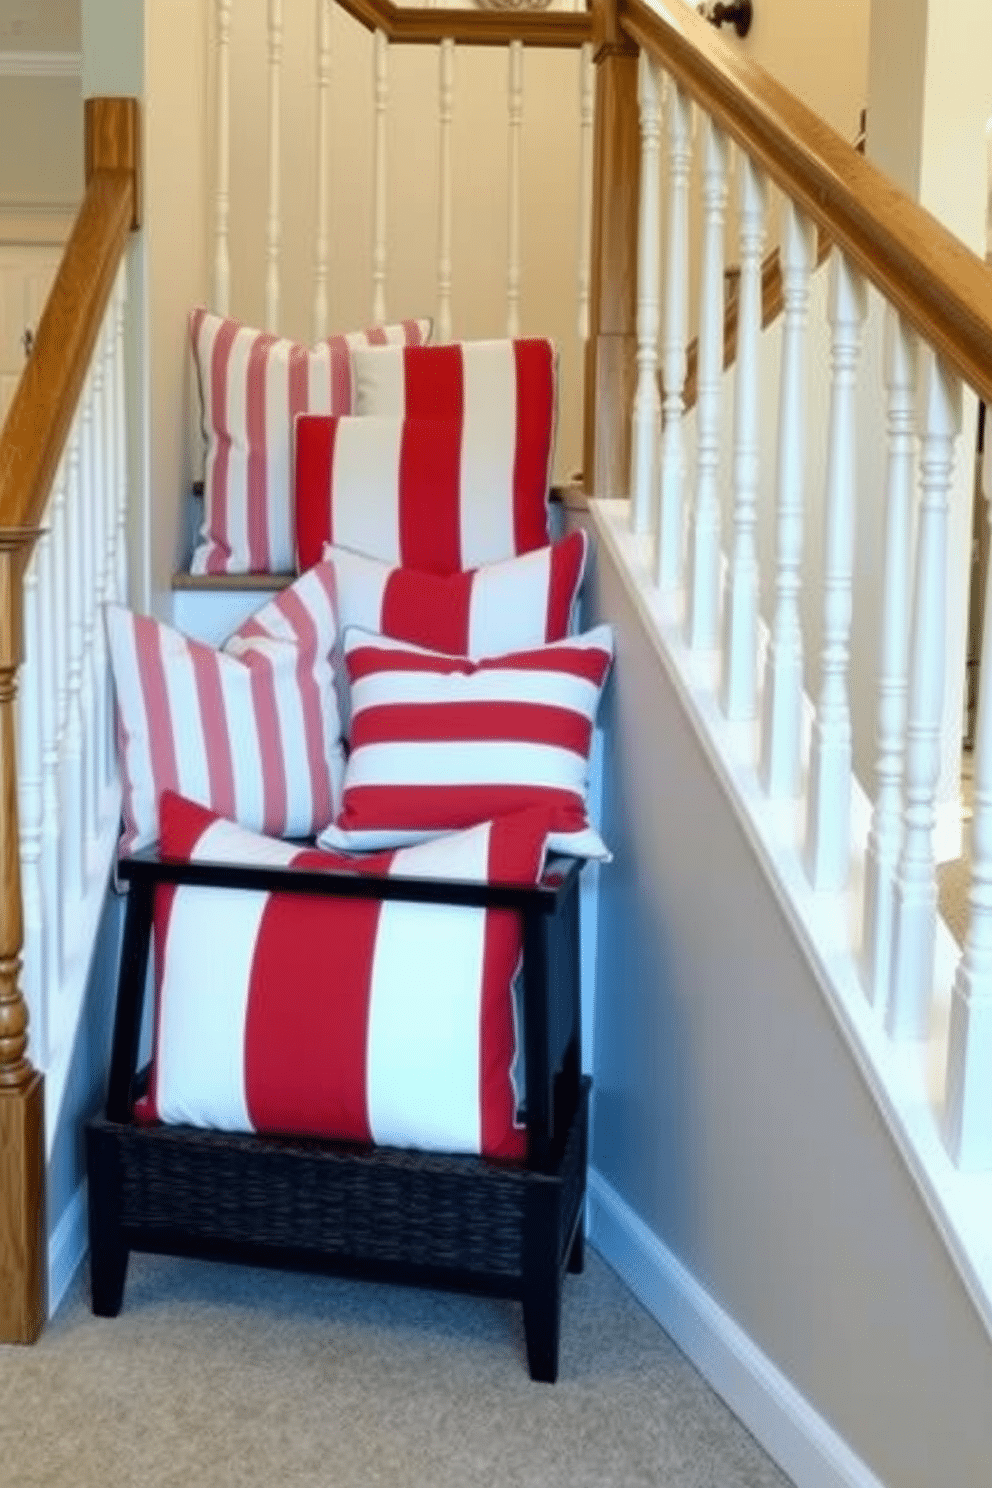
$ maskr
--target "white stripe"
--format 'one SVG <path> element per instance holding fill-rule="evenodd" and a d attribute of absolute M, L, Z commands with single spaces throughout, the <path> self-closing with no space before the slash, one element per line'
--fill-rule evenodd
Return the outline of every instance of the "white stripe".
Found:
<path fill-rule="evenodd" d="M 243 328 L 236 333 L 230 348 L 227 371 L 227 420 L 231 441 L 229 453 L 226 489 L 224 493 L 227 522 L 227 542 L 232 554 L 246 560 L 248 553 L 247 524 L 247 446 L 247 370 L 249 356 L 259 333 Z"/>
<path fill-rule="evenodd" d="M 206 744 L 189 643 L 177 633 L 160 626 L 157 634 L 178 776 L 176 787 L 180 794 L 202 804 L 210 802 L 210 787 L 206 756 Z"/>
<path fill-rule="evenodd" d="M 516 551 L 513 514 L 513 480 L 517 435 L 517 405 L 515 363 L 511 342 L 463 344 L 464 405 L 460 479 L 461 566 L 466 569 L 506 557 Z"/>
<path fill-rule="evenodd" d="M 461 1152 L 481 1151 L 480 1066 L 481 1008 L 486 919 L 484 911 L 453 907 L 386 903 L 381 910 L 372 970 L 368 1032 L 366 1087 L 370 1127 L 376 1143 Z M 474 881 L 485 879 L 488 865 L 488 829 L 397 855 L 390 874 L 442 875 Z"/>
<path fill-rule="evenodd" d="M 297 678 L 296 661 L 299 648 L 273 642 L 269 643 L 274 685 L 274 700 L 279 730 L 279 748 L 286 763 L 286 821 L 281 830 L 298 832 L 300 823 L 308 824 L 314 821 L 314 794 L 308 755 L 304 700 Z M 292 761 L 298 761 L 299 769 L 291 768 Z"/>
<path fill-rule="evenodd" d="M 551 548 L 546 548 L 509 561 L 483 567 L 475 575 L 471 586 L 469 628 L 469 654 L 474 657 L 495 653 L 486 651 L 487 637 L 499 638 L 499 653 L 525 649 L 534 643 L 539 621 L 543 618 L 540 639 L 544 640 L 551 578 Z"/>
<path fill-rule="evenodd" d="M 250 684 L 250 674 L 247 666 L 231 658 L 220 656 L 222 690 L 227 736 L 230 741 L 234 790 L 234 813 L 240 821 L 250 826 L 261 827 L 264 819 L 264 798 L 262 782 L 262 768 L 257 724 Z"/>
<path fill-rule="evenodd" d="M 326 342 L 322 342 L 311 351 L 307 359 L 308 378 L 306 411 L 313 413 L 326 415 L 331 413 L 331 360 L 330 347 Z M 294 432 L 290 433 L 291 460 L 295 441 Z"/>
<path fill-rule="evenodd" d="M 206 828 L 195 844 L 190 854 L 190 860 L 200 862 L 247 863 L 272 866 L 288 866 L 301 853 L 298 847 L 277 839 L 259 835 L 225 819 L 219 819 Z"/>
<path fill-rule="evenodd" d="M 379 785 L 403 785 L 408 787 L 477 785 L 483 792 L 491 786 L 545 787 L 575 792 L 578 804 L 583 806 L 587 771 L 586 757 L 567 749 L 518 741 L 450 742 L 404 742 L 372 744 L 355 749 L 348 762 L 346 789 Z"/>
<path fill-rule="evenodd" d="M 352 716 L 370 707 L 410 703 L 438 704 L 447 703 L 531 703 L 558 707 L 590 719 L 595 715 L 601 688 L 586 679 L 570 674 L 547 671 L 519 671 L 495 669 L 477 672 L 473 675 L 391 671 L 371 673 L 352 684 Z"/>
<path fill-rule="evenodd" d="M 359 415 L 382 414 L 403 415 L 405 411 L 405 361 L 402 350 L 391 347 L 367 347 L 354 349 L 351 359 L 354 384 L 354 412 Z"/>
<path fill-rule="evenodd" d="M 336 543 L 393 563 L 400 560 L 399 504 L 400 460 L 402 420 L 387 418 L 343 418 L 337 428 L 331 477 L 332 531 Z"/>
<path fill-rule="evenodd" d="M 358 626 L 367 631 L 375 632 L 381 630 L 383 603 L 386 584 L 392 570 L 388 565 L 377 560 L 339 548 L 332 544 L 325 544 L 324 558 L 333 563 L 337 579 L 340 627 Z"/>
<path fill-rule="evenodd" d="M 600 624 L 582 633 L 542 647 L 532 647 L 527 650 L 541 650 L 542 657 L 546 657 L 549 667 L 553 666 L 556 653 L 561 652 L 600 650 L 612 656 L 613 634 L 609 624 Z M 443 654 L 431 651 L 394 638 L 367 633 L 354 629 L 346 639 L 346 651 L 351 652 L 364 645 L 373 647 L 379 651 L 393 651 L 405 654 L 421 654 L 432 656 Z"/>
<path fill-rule="evenodd" d="M 153 842 L 157 836 L 157 800 L 151 766 L 150 727 L 146 712 L 141 681 L 141 666 L 137 655 L 135 624 L 130 612 L 118 606 L 108 605 L 105 609 L 107 632 L 112 661 L 118 709 L 126 737 L 126 774 L 131 784 L 131 807 L 136 833 L 131 849 L 136 850 Z"/>
<path fill-rule="evenodd" d="M 294 568 L 295 541 L 292 525 L 291 501 L 288 496 L 290 488 L 289 353 L 294 343 L 283 339 L 270 347 L 266 359 L 264 392 L 266 497 L 263 515 L 266 521 L 270 569 L 274 572 L 283 572 Z"/>

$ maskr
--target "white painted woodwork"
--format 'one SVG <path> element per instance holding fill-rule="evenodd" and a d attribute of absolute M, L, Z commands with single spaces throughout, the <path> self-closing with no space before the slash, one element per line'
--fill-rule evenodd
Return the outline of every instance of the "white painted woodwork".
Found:
<path fill-rule="evenodd" d="M 24 650 L 31 663 L 21 668 L 18 697 L 18 812 L 20 839 L 21 891 L 23 921 L 22 987 L 28 1008 L 32 1057 L 43 1063 L 48 1056 L 43 956 L 44 952 L 40 858 L 42 821 L 42 761 L 40 679 L 38 660 L 40 645 L 39 633 L 38 554 L 37 546 L 25 574 L 22 593 Z"/>
<path fill-rule="evenodd" d="M 761 777 L 770 798 L 797 799 L 802 785 L 803 633 L 799 606 L 805 499 L 807 381 L 806 352 L 809 287 L 816 256 L 816 228 L 790 200 L 783 202 L 780 256 L 784 306 L 779 394 L 776 494 L 776 571 L 774 609 L 764 683 Z"/>
<path fill-rule="evenodd" d="M 952 992 L 948 1046 L 945 1115 L 945 1139 L 953 1161 L 964 1170 L 992 1170 L 992 924 L 992 673 L 988 670 L 992 651 L 992 584 L 986 584 L 983 624 L 981 680 L 973 750 L 974 791 L 971 833 L 971 870 L 968 929 Z M 988 493 L 983 503 L 983 520 L 989 521 Z"/>
<path fill-rule="evenodd" d="M 386 273 L 387 169 L 387 113 L 389 89 L 388 68 L 388 40 L 384 31 L 375 32 L 374 51 L 374 104 L 375 116 L 374 139 L 373 190 L 372 305 L 372 320 L 375 325 L 384 324 L 386 319 L 385 279 Z"/>
<path fill-rule="evenodd" d="M 104 418 L 104 372 L 101 331 L 90 367 L 89 380 L 92 401 L 91 488 L 84 514 L 91 554 L 91 594 L 88 654 L 92 683 L 92 712 L 87 741 L 88 796 L 90 804 L 88 827 L 90 839 L 95 842 L 99 830 L 104 778 L 103 743 L 104 731 L 103 724 L 107 687 L 107 653 L 103 614 L 104 590 L 104 536 L 105 514 L 104 493 L 108 476 Z"/>
<path fill-rule="evenodd" d="M 767 183 L 764 174 L 743 151 L 740 155 L 738 316 L 733 435 L 733 528 L 723 618 L 723 667 L 720 702 L 729 721 L 750 722 L 757 717 L 757 665 L 759 574 L 756 534 L 760 470 L 758 345 L 761 329 L 761 267 L 767 210 Z"/>
<path fill-rule="evenodd" d="M 439 161 L 438 278 L 436 329 L 436 340 L 443 345 L 452 339 L 452 229 L 453 215 L 452 130 L 455 63 L 455 44 L 452 38 L 444 38 L 439 49 Z"/>
<path fill-rule="evenodd" d="M 713 120 L 707 120 L 704 144 L 702 186 L 703 215 L 696 401 L 696 493 L 690 530 L 686 640 L 692 650 L 714 652 L 719 643 L 720 574 L 721 570 L 719 468 L 723 378 L 725 227 L 728 190 L 728 140 Z"/>
<path fill-rule="evenodd" d="M 811 739 L 806 848 L 809 879 L 816 890 L 838 890 L 847 884 L 850 865 L 850 801 L 852 750 L 848 673 L 852 604 L 856 470 L 856 406 L 857 374 L 863 326 L 868 307 L 865 281 L 843 254 L 834 251 L 830 268 L 831 381 L 826 460 L 821 681 Z"/>
<path fill-rule="evenodd" d="M 329 144 L 329 101 L 331 77 L 331 18 L 332 0 L 317 0 L 316 30 L 316 212 L 314 270 L 313 340 L 317 342 L 327 337 L 329 318 L 328 284 L 329 250 L 330 151 Z"/>
<path fill-rule="evenodd" d="M 887 468 L 883 588 L 879 658 L 878 739 L 875 798 L 866 848 L 862 977 L 871 1004 L 883 1007 L 888 995 L 891 965 L 894 879 L 902 840 L 902 780 L 906 701 L 914 479 L 916 456 L 915 413 L 917 345 L 915 336 L 891 307 L 886 312 L 885 343 L 885 381 L 887 393 Z"/>
<path fill-rule="evenodd" d="M 230 306 L 230 262 L 229 239 L 230 205 L 230 31 L 232 0 L 216 0 L 216 120 L 214 257 L 213 272 L 213 307 L 218 314 L 228 315 Z"/>
<path fill-rule="evenodd" d="M 585 43 L 580 52 L 579 75 L 579 188 L 577 273 L 578 287 L 578 308 L 577 327 L 579 339 L 584 342 L 588 339 L 590 327 L 591 248 L 592 234 L 593 170 L 593 137 L 595 90 L 595 72 L 592 43 Z"/>
<path fill-rule="evenodd" d="M 658 341 L 660 322 L 660 203 L 661 77 L 659 68 L 645 50 L 641 51 L 638 64 L 638 95 L 640 118 L 641 158 L 638 235 L 637 302 L 637 376 L 632 425 L 630 492 L 630 516 L 632 532 L 645 534 L 654 527 L 661 420 L 661 400 L 658 382 Z"/>
<path fill-rule="evenodd" d="M 98 495 L 101 502 L 103 523 L 101 560 L 102 578 L 100 589 L 103 605 L 116 601 L 116 558 L 115 554 L 118 470 L 117 462 L 118 454 L 115 427 L 114 309 L 112 292 L 105 315 L 101 334 L 103 370 L 103 415 L 104 483 Z M 103 689 L 98 733 L 100 790 L 103 797 L 114 779 L 115 771 L 111 680 L 102 605 L 98 631 L 102 648 L 101 676 Z"/>
<path fill-rule="evenodd" d="M 6 245 L 0 242 L 0 426 L 4 420 L 26 360 L 25 336 L 34 334 L 61 256 L 61 249 L 50 244 L 26 244 Z"/>
<path fill-rule="evenodd" d="M 41 762 L 41 831 L 39 849 L 39 867 L 42 913 L 43 939 L 41 962 L 42 994 L 47 1010 L 57 994 L 62 958 L 62 901 L 59 878 L 59 846 L 60 826 L 55 635 L 55 570 L 52 529 L 48 526 L 39 539 L 37 547 L 38 587 L 38 648 L 36 660 L 39 709 Z"/>
<path fill-rule="evenodd" d="M 268 0 L 268 198 L 266 231 L 265 326 L 270 333 L 277 333 L 279 326 L 280 294 L 280 256 L 282 231 L 281 214 L 281 82 L 283 55 L 283 13 L 282 0 Z"/>
<path fill-rule="evenodd" d="M 687 365 L 689 205 L 692 132 L 692 102 L 671 78 L 667 90 L 668 195 L 662 342 L 663 405 L 660 462 L 660 497 L 656 560 L 656 580 L 661 591 L 674 592 L 683 582 L 684 512 L 685 499 L 684 396 Z"/>
<path fill-rule="evenodd" d="M 95 835 L 96 814 L 95 781 L 92 759 L 95 710 L 95 691 L 92 665 L 96 617 L 95 602 L 95 562 L 94 525 L 90 515 L 94 507 L 95 465 L 94 401 L 92 379 L 87 379 L 82 396 L 82 427 L 80 469 L 80 492 L 81 604 L 82 630 L 80 701 L 82 717 L 81 748 L 82 883 L 84 890 L 87 882 L 88 844 Z"/>
<path fill-rule="evenodd" d="M 116 559 L 117 574 L 116 592 L 121 601 L 125 602 L 130 592 L 127 531 L 128 499 L 127 415 L 125 383 L 125 351 L 124 328 L 127 299 L 127 275 L 126 262 L 121 263 L 114 298 L 115 348 L 115 398 L 117 410 L 116 431 L 118 479 L 116 521 L 117 528 Z"/>
<path fill-rule="evenodd" d="M 511 42 L 508 51 L 508 209 L 507 256 L 507 335 L 514 338 L 520 335 L 520 303 L 521 281 L 520 239 L 521 193 L 521 138 L 523 111 L 524 63 L 523 42 L 516 40 Z"/>
<path fill-rule="evenodd" d="M 940 771 L 940 733 L 945 675 L 948 511 L 956 442 L 961 428 L 962 392 L 959 379 L 952 377 L 935 354 L 930 353 L 925 376 L 920 458 L 920 502 L 917 520 L 916 563 L 912 611 L 903 794 L 904 804 L 903 840 L 895 879 L 892 960 L 886 1025 L 893 1038 L 923 1038 L 928 1034 L 933 980 L 937 893 L 933 844 L 936 790 Z"/>
<path fill-rule="evenodd" d="M 67 664 L 68 682 L 63 774 L 65 807 L 64 816 L 63 875 L 68 895 L 72 901 L 81 900 L 85 881 L 84 836 L 85 797 L 83 776 L 84 686 L 83 648 L 84 644 L 83 589 L 85 574 L 82 504 L 83 500 L 84 420 L 81 404 L 68 439 L 67 460 L 68 479 L 67 486 L 68 547 L 67 552 Z"/>

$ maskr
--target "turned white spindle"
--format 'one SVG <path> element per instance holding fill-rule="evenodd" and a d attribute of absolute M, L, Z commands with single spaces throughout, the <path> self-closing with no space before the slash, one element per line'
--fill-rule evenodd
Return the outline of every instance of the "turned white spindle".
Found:
<path fill-rule="evenodd" d="M 331 71 L 331 16 L 332 0 L 317 0 L 316 77 L 316 201 L 313 338 L 316 343 L 328 335 L 329 308 L 328 299 L 329 237 L 329 106 Z"/>
<path fill-rule="evenodd" d="M 39 868 L 44 932 L 41 965 L 43 995 L 48 1003 L 55 996 L 59 984 L 62 960 L 62 900 L 59 867 L 59 848 L 60 830 L 58 708 L 56 673 L 56 580 L 52 531 L 42 531 L 37 548 L 38 602 L 38 649 L 36 654 L 41 756 L 41 822 Z"/>
<path fill-rule="evenodd" d="M 214 271 L 213 303 L 218 314 L 228 315 L 230 303 L 230 266 L 229 243 L 230 195 L 230 31 L 232 0 L 216 0 L 217 49 L 216 64 L 216 157 Z"/>
<path fill-rule="evenodd" d="M 115 344 L 114 305 L 112 297 L 107 306 L 102 333 L 103 387 L 104 484 L 99 494 L 102 502 L 103 534 L 101 604 L 99 631 L 101 642 L 101 675 L 102 695 L 99 725 L 100 789 L 104 797 L 115 776 L 113 717 L 113 699 L 103 610 L 103 606 L 117 599 L 116 586 L 117 494 L 119 478 L 116 415 L 114 352 Z"/>
<path fill-rule="evenodd" d="M 514 337 L 520 336 L 520 306 L 521 272 L 520 250 L 521 140 L 523 109 L 523 74 L 524 58 L 523 43 L 516 39 L 509 46 L 508 103 L 508 226 L 507 249 L 507 336 Z"/>
<path fill-rule="evenodd" d="M 673 80 L 669 84 L 667 98 L 668 180 L 667 233 L 662 344 L 663 404 L 660 464 L 660 502 L 655 576 L 660 590 L 675 591 L 683 580 L 683 525 L 685 492 L 684 395 L 687 365 L 689 191 L 691 159 L 692 102 Z"/>
<path fill-rule="evenodd" d="M 50 510 L 53 564 L 53 609 L 54 659 L 56 694 L 56 734 L 60 749 L 65 731 L 68 701 L 68 604 L 67 595 L 68 573 L 67 458 L 64 457 L 53 487 Z"/>
<path fill-rule="evenodd" d="M 22 983 L 29 1010 L 29 1023 L 37 1051 L 33 1057 L 42 1065 L 48 1057 L 47 1012 L 43 959 L 44 945 L 40 857 L 42 820 L 42 770 L 39 636 L 38 552 L 36 548 L 25 574 L 22 592 L 24 652 L 25 660 L 20 672 L 18 703 L 18 816 L 19 822 L 23 927 Z"/>
<path fill-rule="evenodd" d="M 887 466 L 884 564 L 879 662 L 879 688 L 877 734 L 876 794 L 866 847 L 862 976 L 870 1002 L 881 1007 L 887 999 L 891 970 L 894 880 L 902 839 L 902 776 L 906 702 L 912 519 L 916 448 L 915 415 L 917 342 L 913 332 L 890 306 L 885 317 L 885 382 L 887 393 Z"/>
<path fill-rule="evenodd" d="M 283 15 L 282 0 L 269 0 L 268 7 L 268 198 L 266 232 L 266 263 L 265 322 L 267 331 L 278 331 L 280 299 L 281 199 L 281 80 L 283 53 Z"/>
<path fill-rule="evenodd" d="M 729 151 L 727 138 L 712 120 L 707 121 L 702 176 L 703 228 L 697 368 L 696 421 L 697 435 L 696 494 L 691 523 L 686 630 L 687 643 L 695 650 L 714 651 L 719 644 L 720 522 L 719 468 L 724 336 L 724 239 L 728 184 L 727 176 Z"/>
<path fill-rule="evenodd" d="M 386 270 L 387 164 L 387 113 L 389 86 L 388 71 L 388 40 L 384 31 L 379 30 L 375 32 L 374 51 L 374 105 L 375 113 L 374 146 L 372 281 L 373 288 L 372 307 L 372 320 L 375 325 L 385 324 L 386 315 L 385 282 Z"/>
<path fill-rule="evenodd" d="M 83 776 L 84 682 L 83 649 L 84 645 L 83 590 L 85 571 L 82 535 L 82 517 L 84 445 L 83 416 L 78 412 L 67 444 L 67 650 L 68 690 L 64 747 L 64 811 L 63 874 L 70 902 L 79 902 L 85 885 L 83 824 L 85 815 L 85 800 Z"/>
<path fill-rule="evenodd" d="M 577 327 L 580 341 L 588 340 L 590 327 L 591 250 L 592 228 L 593 166 L 593 140 L 595 80 L 592 43 L 586 42 L 581 49 L 579 64 L 579 109 L 580 127 L 579 172 L 578 249 L 577 255 L 578 273 L 578 314 Z"/>
<path fill-rule="evenodd" d="M 959 1167 L 971 1170 L 992 1168 L 992 932 L 992 670 L 992 583 L 985 591 L 978 711 L 973 752 L 974 792 L 971 837 L 971 879 L 969 889 L 970 921 L 952 993 L 949 1034 L 945 1112 L 945 1139 L 952 1158 Z M 983 502 L 982 520 L 989 521 L 988 499 L 979 494 L 976 499 Z"/>
<path fill-rule="evenodd" d="M 82 400 L 82 430 L 80 468 L 80 500 L 79 535 L 81 555 L 82 670 L 80 692 L 81 714 L 82 790 L 81 794 L 84 886 L 86 882 L 87 857 L 90 839 L 95 835 L 96 810 L 95 797 L 95 776 L 92 759 L 95 710 L 93 663 L 96 612 L 95 603 L 95 576 L 94 525 L 91 516 L 94 504 L 95 476 L 93 383 L 91 376 L 85 385 Z"/>
<path fill-rule="evenodd" d="M 740 261 L 733 436 L 733 527 L 724 611 L 723 668 L 720 700 L 727 717 L 734 722 L 752 722 L 757 712 L 757 662 L 759 575 L 756 532 L 760 469 L 758 352 L 761 327 L 761 269 L 767 207 L 767 179 L 746 153 L 740 154 L 739 257 Z"/>
<path fill-rule="evenodd" d="M 638 235 L 637 293 L 637 381 L 633 411 L 630 488 L 630 521 L 633 532 L 648 533 L 654 524 L 661 421 L 661 401 L 658 380 L 658 339 L 660 323 L 660 196 L 661 74 L 650 55 L 642 48 L 638 65 L 638 96 L 640 115 L 641 163 Z"/>
<path fill-rule="evenodd" d="M 948 510 L 956 440 L 961 428 L 961 384 L 931 352 L 925 376 L 920 461 L 920 500 L 917 522 L 915 579 L 912 612 L 903 790 L 904 809 L 903 840 L 895 879 L 892 960 L 886 1026 L 893 1038 L 924 1038 L 928 1035 L 933 978 L 937 896 L 933 840 L 936 794 L 940 771 L 940 738 L 944 693 L 947 587 Z"/>
<path fill-rule="evenodd" d="M 441 41 L 439 52 L 439 186 L 437 340 L 442 345 L 452 340 L 452 309 L 451 302 L 452 280 L 452 133 L 455 57 L 455 43 L 450 37 Z"/>
<path fill-rule="evenodd" d="M 848 672 L 852 610 L 856 468 L 856 408 L 857 370 L 867 302 L 865 282 L 845 257 L 836 251 L 831 262 L 830 308 L 831 340 L 831 383 L 824 513 L 824 553 L 821 681 L 811 740 L 806 848 L 808 873 L 814 889 L 835 890 L 847 885 L 850 862 L 850 794 L 852 751 Z"/>
<path fill-rule="evenodd" d="M 795 798 L 800 794 L 802 775 L 803 638 L 799 604 L 803 542 L 806 429 L 806 335 L 810 278 L 816 258 L 816 227 L 788 199 L 784 202 L 780 258 L 782 271 L 784 314 L 780 370 L 777 466 L 777 560 L 775 605 L 764 685 L 761 778 L 771 798 Z"/>
<path fill-rule="evenodd" d="M 95 840 L 99 830 L 105 771 L 103 719 L 107 685 L 106 642 L 103 613 L 104 591 L 104 525 L 105 511 L 104 494 L 109 473 L 105 440 L 104 407 L 104 373 L 101 337 L 98 341 L 88 375 L 92 401 L 91 488 L 84 515 L 88 545 L 91 551 L 90 623 L 88 653 L 92 682 L 92 708 L 87 743 L 87 761 L 91 779 L 88 785 L 91 813 L 88 819 L 89 835 Z"/>
<path fill-rule="evenodd" d="M 114 366 L 114 393 L 116 408 L 117 467 L 118 471 L 117 506 L 115 518 L 117 528 L 116 555 L 116 593 L 121 603 L 126 603 L 130 592 L 127 532 L 128 492 L 127 410 L 126 405 L 124 327 L 127 298 L 126 259 L 119 270 L 114 302 L 114 331 L 115 343 Z"/>

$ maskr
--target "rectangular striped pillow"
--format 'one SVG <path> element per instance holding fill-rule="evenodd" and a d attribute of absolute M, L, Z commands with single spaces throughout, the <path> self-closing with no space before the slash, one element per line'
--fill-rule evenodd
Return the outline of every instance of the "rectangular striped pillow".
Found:
<path fill-rule="evenodd" d="M 189 332 L 200 395 L 201 423 L 205 445 L 203 521 L 190 569 L 196 574 L 289 572 L 294 569 L 295 545 L 290 476 L 293 422 L 301 410 L 347 415 L 354 407 L 352 354 L 359 345 L 418 344 L 429 339 L 431 320 L 416 320 L 335 336 L 311 348 L 263 332 L 199 308 L 190 313 Z"/>
<path fill-rule="evenodd" d="M 353 357 L 356 414 L 365 415 L 397 415 L 407 418 L 455 418 L 462 426 L 460 467 L 463 511 L 476 502 L 488 512 L 487 525 L 491 525 L 499 509 L 502 534 L 480 547 L 465 544 L 458 567 L 467 568 L 544 546 L 548 540 L 548 498 L 553 472 L 558 396 L 558 354 L 554 343 L 542 337 L 464 342 L 440 346 L 356 348 Z"/>
<path fill-rule="evenodd" d="M 284 836 L 311 837 L 332 818 L 339 798 L 344 763 L 332 660 L 339 634 L 333 566 L 321 563 L 253 615 L 218 650 L 190 639 L 168 626 L 114 604 L 106 606 L 106 624 L 116 692 L 118 749 L 123 785 L 123 832 L 119 850 L 128 854 L 158 838 L 160 797 L 173 789 L 256 830 Z"/>
<path fill-rule="evenodd" d="M 328 543 L 323 550 L 324 560 L 334 564 L 341 629 L 353 626 L 423 647 L 475 659 L 562 640 L 569 632 L 573 610 L 586 567 L 587 535 L 579 530 L 555 544 L 515 558 L 450 575 L 438 575 L 410 568 L 393 567 L 376 559 Z"/>
<path fill-rule="evenodd" d="M 584 857 L 607 858 L 609 854 L 587 816 L 588 763 L 598 702 L 611 664 L 613 644 L 611 628 L 605 625 L 548 646 L 472 661 L 414 647 L 352 627 L 345 632 L 344 645 L 351 701 L 350 751 L 346 767 L 340 813 L 317 841 L 329 849 L 362 850 L 399 845 L 528 808 L 545 812 L 549 849 Z"/>
<path fill-rule="evenodd" d="M 517 1048 L 511 987 L 521 959 L 520 917 L 510 911 L 183 886 L 158 889 L 155 908 L 156 1000 L 152 1070 L 148 1096 L 137 1107 L 138 1118 L 222 1129 L 329 1137 L 388 1145 L 516 1158 L 525 1156 L 525 1133 L 518 1124 L 511 1070 Z M 539 881 L 543 857 L 543 821 L 525 813 L 426 844 L 356 862 L 258 837 L 168 792 L 162 802 L 162 854 L 178 860 L 344 867 L 361 874 L 530 884 Z"/>

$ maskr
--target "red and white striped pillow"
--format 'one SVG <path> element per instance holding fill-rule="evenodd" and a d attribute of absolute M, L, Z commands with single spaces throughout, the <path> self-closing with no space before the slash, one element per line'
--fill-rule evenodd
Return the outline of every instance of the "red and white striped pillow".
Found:
<path fill-rule="evenodd" d="M 410 321 L 336 336 L 311 348 L 248 327 L 200 308 L 190 313 L 189 332 L 200 392 L 202 427 L 205 445 L 203 520 L 190 571 L 200 574 L 293 571 L 295 550 L 291 489 L 292 422 L 300 411 L 347 414 L 355 407 L 351 358 L 355 348 L 368 345 L 419 344 L 430 337 L 431 320 Z"/>
<path fill-rule="evenodd" d="M 612 631 L 606 625 L 547 646 L 476 661 L 451 657 L 350 628 L 343 638 L 351 701 L 350 747 L 339 815 L 317 840 L 322 848 L 364 850 L 403 844 L 523 809 L 541 809 L 547 819 L 549 849 L 584 857 L 608 858 L 608 851 L 587 817 L 588 762 L 599 699 L 612 660 Z"/>
<path fill-rule="evenodd" d="M 321 563 L 249 618 L 218 650 L 189 639 L 167 625 L 115 605 L 106 606 L 106 623 L 117 698 L 118 748 L 123 784 L 123 853 L 132 852 L 157 840 L 159 800 L 165 790 L 176 790 L 255 829 L 285 836 L 311 837 L 332 818 L 339 798 L 344 765 L 332 659 L 339 637 L 334 569 Z"/>
<path fill-rule="evenodd" d="M 450 575 L 438 575 L 396 566 L 329 544 L 324 547 L 324 559 L 334 565 L 342 630 L 352 625 L 402 641 L 459 656 L 486 657 L 562 639 L 568 634 L 573 610 L 586 567 L 587 535 L 579 530 L 555 544 L 515 558 Z"/>
<path fill-rule="evenodd" d="M 157 998 L 150 1093 L 137 1109 L 138 1118 L 238 1131 L 262 1130 L 512 1158 L 525 1156 L 525 1132 L 516 1123 L 511 1071 L 516 1050 L 511 986 L 522 954 L 519 916 L 509 911 L 182 886 L 157 889 L 155 912 Z M 180 860 L 325 866 L 366 874 L 530 884 L 538 881 L 542 869 L 544 823 L 528 812 L 420 846 L 356 861 L 259 838 L 169 793 L 162 801 L 162 854 Z"/>

